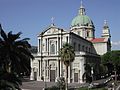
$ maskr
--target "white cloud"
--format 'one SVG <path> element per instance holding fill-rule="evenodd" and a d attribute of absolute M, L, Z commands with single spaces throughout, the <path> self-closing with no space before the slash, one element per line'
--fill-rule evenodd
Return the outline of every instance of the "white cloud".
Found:
<path fill-rule="evenodd" d="M 111 44 L 115 46 L 119 46 L 120 45 L 120 41 L 111 41 Z"/>

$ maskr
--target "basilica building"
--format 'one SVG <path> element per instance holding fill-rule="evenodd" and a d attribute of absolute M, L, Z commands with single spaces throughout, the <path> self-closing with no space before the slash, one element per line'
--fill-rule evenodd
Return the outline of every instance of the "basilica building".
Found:
<path fill-rule="evenodd" d="M 106 20 L 104 23 L 101 37 L 99 38 L 95 37 L 95 27 L 92 20 L 86 14 L 86 12 L 84 7 L 81 3 L 80 9 L 79 7 L 78 14 L 73 19 L 71 23 L 70 28 L 69 30 L 64 30 L 66 29 L 59 28 L 53 23 L 48 27 L 41 32 L 37 37 L 38 39 L 38 49 L 37 54 L 34 54 L 35 59 L 33 60 L 31 60 L 31 72 L 30 79 L 33 80 L 42 81 L 44 78 L 44 81 L 49 82 L 56 82 L 59 77 L 65 77 L 65 67 L 63 63 L 62 64 L 61 59 L 59 56 L 59 51 L 62 47 L 64 43 L 68 43 L 73 46 L 73 47 L 75 51 L 75 59 L 71 64 L 68 69 L 68 83 L 75 83 L 73 82 L 83 83 L 83 76 L 85 72 L 85 64 L 88 63 L 95 63 L 97 67 L 98 66 L 100 62 L 100 55 L 102 55 L 108 51 L 112 50 L 111 49 L 111 44 L 110 37 L 111 39 L 110 31 Z M 92 72 L 91 70 L 91 74 L 94 74 L 93 70 Z"/>

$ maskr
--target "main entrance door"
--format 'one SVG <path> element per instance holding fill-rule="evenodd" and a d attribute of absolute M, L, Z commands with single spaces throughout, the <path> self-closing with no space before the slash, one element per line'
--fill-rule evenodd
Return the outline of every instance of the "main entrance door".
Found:
<path fill-rule="evenodd" d="M 50 70 L 50 82 L 55 82 L 55 70 Z"/>
<path fill-rule="evenodd" d="M 78 82 L 78 73 L 74 73 L 74 82 Z"/>

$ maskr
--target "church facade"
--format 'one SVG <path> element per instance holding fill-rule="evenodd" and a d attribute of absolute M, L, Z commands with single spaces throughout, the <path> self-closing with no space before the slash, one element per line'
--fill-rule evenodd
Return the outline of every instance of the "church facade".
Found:
<path fill-rule="evenodd" d="M 68 43 L 74 47 L 75 53 L 75 59 L 71 64 L 68 69 L 68 82 L 71 83 L 77 82 L 79 83 L 83 83 L 83 76 L 85 72 L 85 64 L 88 63 L 95 63 L 97 67 L 98 66 L 100 62 L 100 55 L 102 55 L 108 51 L 112 50 L 111 49 L 110 37 L 111 37 L 109 28 L 106 21 L 104 23 L 102 34 L 100 38 L 96 38 L 95 35 L 95 27 L 91 19 L 86 15 L 85 10 L 85 9 L 81 3 L 81 5 L 79 9 L 78 14 L 72 21 L 69 31 L 59 28 L 53 23 L 46 29 L 41 32 L 38 36 L 38 50 L 37 54 L 34 54 L 35 60 L 31 60 L 31 74 L 30 79 L 33 80 L 42 81 L 44 78 L 44 81 L 49 82 L 56 82 L 59 77 L 64 77 L 65 75 L 65 67 L 63 63 L 62 63 L 58 53 L 59 51 L 62 47 L 64 43 Z M 91 70 L 91 74 L 94 74 L 93 70 L 92 72 Z"/>

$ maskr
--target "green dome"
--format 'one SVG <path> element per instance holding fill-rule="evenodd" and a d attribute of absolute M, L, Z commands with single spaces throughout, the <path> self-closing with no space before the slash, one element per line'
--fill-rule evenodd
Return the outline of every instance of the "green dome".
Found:
<path fill-rule="evenodd" d="M 92 20 L 86 15 L 79 15 L 75 17 L 72 21 L 71 26 L 76 26 L 80 25 L 81 26 L 88 26 L 89 25 L 94 26 Z"/>

